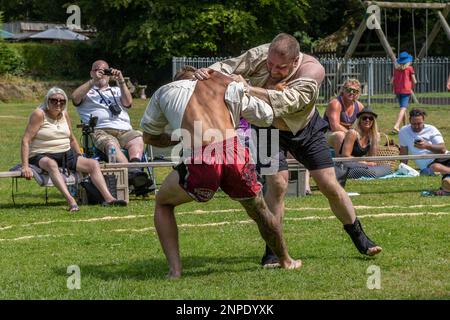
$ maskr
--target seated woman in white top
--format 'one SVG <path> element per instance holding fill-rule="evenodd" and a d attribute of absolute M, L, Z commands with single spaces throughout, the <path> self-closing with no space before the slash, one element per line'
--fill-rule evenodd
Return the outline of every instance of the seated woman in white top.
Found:
<path fill-rule="evenodd" d="M 69 116 L 66 110 L 67 96 L 63 90 L 54 86 L 48 92 L 42 105 L 34 110 L 29 119 L 22 141 L 21 151 L 22 165 L 22 175 L 27 179 L 32 179 L 32 172 L 28 164 L 32 164 L 48 172 L 52 181 L 55 186 L 65 197 L 69 205 L 68 211 L 73 212 L 79 210 L 76 201 L 70 193 L 59 170 L 59 166 L 66 170 L 77 171 L 90 174 L 92 182 L 98 189 L 105 200 L 104 205 L 117 205 L 122 206 L 127 205 L 125 201 L 116 199 L 112 196 L 107 187 L 99 166 L 98 162 L 94 160 L 80 157 L 81 153 L 78 143 L 72 132 L 71 123 Z"/>

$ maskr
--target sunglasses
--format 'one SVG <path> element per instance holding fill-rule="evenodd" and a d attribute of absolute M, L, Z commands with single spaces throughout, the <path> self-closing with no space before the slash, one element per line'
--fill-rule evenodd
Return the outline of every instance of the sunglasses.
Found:
<path fill-rule="evenodd" d="M 367 121 L 368 120 L 373 121 L 374 119 L 374 117 L 368 116 L 363 116 L 361 117 L 362 121 Z"/>
<path fill-rule="evenodd" d="M 49 102 L 56 105 L 57 104 L 63 104 L 63 106 L 66 102 L 66 100 L 65 99 L 61 99 L 51 98 L 50 97 Z"/>
<path fill-rule="evenodd" d="M 417 110 L 412 110 L 410 113 L 410 117 L 426 116 L 425 115 L 427 114 L 423 111 Z"/>
<path fill-rule="evenodd" d="M 352 94 L 359 94 L 359 90 L 358 89 L 350 88 L 346 88 L 348 87 L 344 88 L 345 92 Z"/>

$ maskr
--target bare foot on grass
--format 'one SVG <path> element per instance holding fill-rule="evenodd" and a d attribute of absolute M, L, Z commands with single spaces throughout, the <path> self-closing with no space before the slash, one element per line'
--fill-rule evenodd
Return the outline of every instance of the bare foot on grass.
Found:
<path fill-rule="evenodd" d="M 373 256 L 381 252 L 382 250 L 382 248 L 378 246 L 374 246 L 376 247 L 372 247 L 367 250 L 366 254 L 369 256 Z"/>
<path fill-rule="evenodd" d="M 181 272 L 179 272 L 169 271 L 169 272 L 166 277 L 168 277 L 166 278 L 170 280 L 174 279 L 178 279 L 181 278 Z"/>

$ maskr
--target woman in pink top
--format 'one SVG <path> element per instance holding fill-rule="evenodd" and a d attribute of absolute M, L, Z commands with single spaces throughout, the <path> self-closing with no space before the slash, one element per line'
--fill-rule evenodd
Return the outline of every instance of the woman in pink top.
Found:
<path fill-rule="evenodd" d="M 392 130 L 393 133 L 398 133 L 400 128 L 401 123 L 405 118 L 406 111 L 409 103 L 410 97 L 413 92 L 412 88 L 417 82 L 414 70 L 412 66 L 413 57 L 406 52 L 401 52 L 395 66 L 394 73 L 391 82 L 400 105 L 400 110 L 398 115 L 397 120 Z"/>

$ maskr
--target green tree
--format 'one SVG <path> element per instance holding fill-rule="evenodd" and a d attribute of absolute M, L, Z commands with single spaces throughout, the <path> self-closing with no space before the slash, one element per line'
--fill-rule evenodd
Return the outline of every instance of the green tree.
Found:
<path fill-rule="evenodd" d="M 165 73 L 164 82 L 167 80 L 169 66 L 172 56 L 224 56 L 240 54 L 244 50 L 257 45 L 268 42 L 279 32 L 294 32 L 301 29 L 306 22 L 305 10 L 308 6 L 308 0 L 258 0 L 254 1 L 240 0 L 207 1 L 203 0 L 134 0 L 101 0 L 94 2 L 83 0 L 79 2 L 85 22 L 96 27 L 98 32 L 97 44 L 110 54 L 109 60 L 119 65 L 126 65 L 138 79 L 143 79 L 142 70 L 153 73 L 154 81 L 160 81 L 161 75 Z"/>
<path fill-rule="evenodd" d="M 0 37 L 0 74 L 11 73 L 9 74 L 20 75 L 24 72 L 24 63 L 23 59 L 18 52 L 14 49 L 10 47 L 4 42 L 2 37 Z M 3 21 L 3 12 L 0 11 L 0 29 L 2 29 Z"/>
<path fill-rule="evenodd" d="M 0 0 L 0 9 L 4 12 L 5 22 L 16 21 L 40 21 L 64 23 L 67 20 L 66 7 L 72 3 L 65 0 L 38 0 L 40 1 L 32 0 Z"/>

